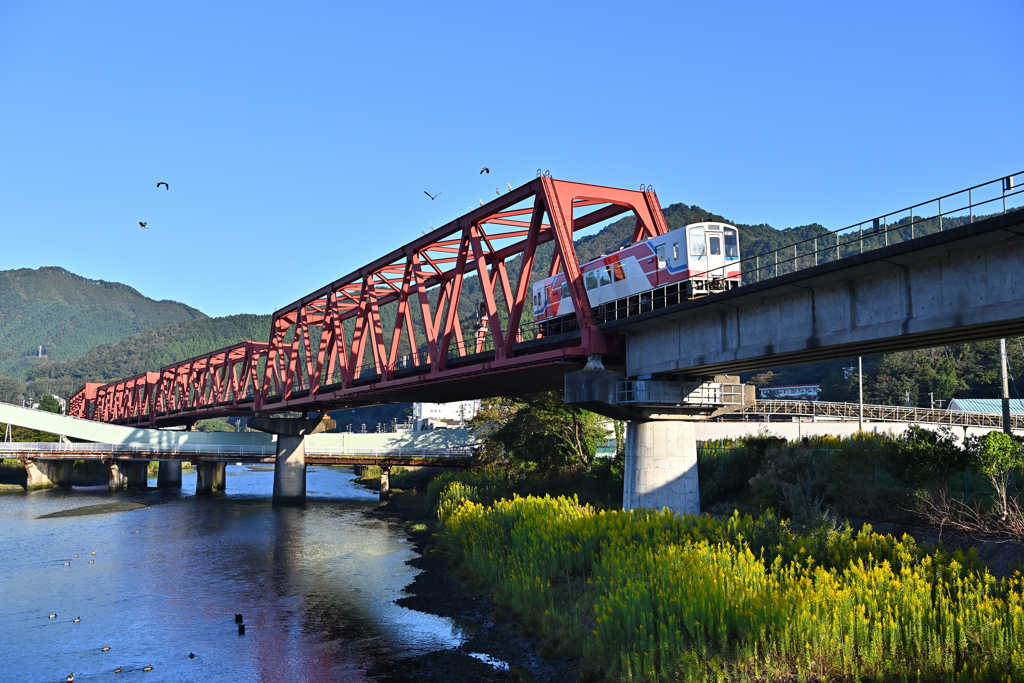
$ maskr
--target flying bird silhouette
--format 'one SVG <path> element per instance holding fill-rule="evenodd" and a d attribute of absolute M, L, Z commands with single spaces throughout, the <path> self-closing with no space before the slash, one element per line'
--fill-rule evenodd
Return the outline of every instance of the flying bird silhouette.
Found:
<path fill-rule="evenodd" d="M 487 173 L 489 174 L 489 168 L 487 167 L 483 167 L 480 172 L 480 174 Z"/>
<path fill-rule="evenodd" d="M 432 195 L 426 191 L 424 191 L 424 195 L 425 194 L 433 200 L 435 200 L 437 196 L 438 196 L 442 193 L 440 192 L 436 193 L 438 194 Z"/>
<path fill-rule="evenodd" d="M 157 189 L 162 185 L 164 186 L 166 190 L 169 190 L 169 184 L 165 182 L 161 181 L 156 184 Z"/>
<path fill-rule="evenodd" d="M 148 229 L 147 226 L 147 222 L 141 222 L 140 220 L 139 225 L 139 227 L 142 229 Z"/>

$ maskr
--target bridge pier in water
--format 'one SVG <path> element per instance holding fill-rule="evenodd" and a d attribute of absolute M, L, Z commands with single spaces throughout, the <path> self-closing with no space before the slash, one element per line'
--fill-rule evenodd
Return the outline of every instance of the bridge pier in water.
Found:
<path fill-rule="evenodd" d="M 380 480 L 379 499 L 381 502 L 385 502 L 389 501 L 390 485 L 389 481 L 390 473 L 390 466 L 380 466 Z"/>
<path fill-rule="evenodd" d="M 148 461 L 140 461 L 111 459 L 107 463 L 110 475 L 108 487 L 112 491 L 118 491 L 127 489 L 146 490 L 148 486 Z"/>
<path fill-rule="evenodd" d="M 179 461 L 172 461 L 160 460 L 159 465 L 157 483 L 158 488 L 182 488 L 182 463 Z"/>
<path fill-rule="evenodd" d="M 198 494 L 224 490 L 226 487 L 226 463 L 222 462 L 215 462 L 201 461 L 194 464 L 197 474 L 196 493 Z"/>
<path fill-rule="evenodd" d="M 281 504 L 300 504 L 305 502 L 306 492 L 305 437 L 326 430 L 323 415 L 315 418 L 279 418 L 260 416 L 250 420 L 249 426 L 255 429 L 277 435 L 275 467 L 273 490 L 273 502 Z"/>
<path fill-rule="evenodd" d="M 25 465 L 27 476 L 26 490 L 34 490 L 59 486 L 71 486 L 72 460 L 63 460 L 37 459 L 35 460 L 26 460 Z"/>

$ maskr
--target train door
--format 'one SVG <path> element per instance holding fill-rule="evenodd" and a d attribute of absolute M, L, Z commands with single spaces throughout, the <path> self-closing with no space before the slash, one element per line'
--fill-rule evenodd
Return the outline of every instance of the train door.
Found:
<path fill-rule="evenodd" d="M 689 227 L 687 238 L 689 245 L 689 269 L 691 278 L 702 278 L 706 277 L 708 254 L 707 243 L 705 235 L 705 229 L 703 225 Z"/>
<path fill-rule="evenodd" d="M 707 225 L 705 231 L 707 243 L 707 268 L 711 277 L 722 278 L 725 276 L 725 259 L 724 255 L 725 251 L 723 241 L 724 237 L 722 225 Z"/>

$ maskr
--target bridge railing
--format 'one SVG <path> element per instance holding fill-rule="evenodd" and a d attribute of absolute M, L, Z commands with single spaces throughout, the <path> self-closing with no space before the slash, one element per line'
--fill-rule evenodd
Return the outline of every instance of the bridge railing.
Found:
<path fill-rule="evenodd" d="M 874 405 L 864 404 L 863 418 L 869 421 L 923 423 L 998 428 L 1002 426 L 1002 416 L 998 413 L 980 413 L 942 409 L 935 409 L 899 406 Z M 813 401 L 757 400 L 754 404 L 746 407 L 733 415 L 753 415 L 804 416 L 827 417 L 854 420 L 858 419 L 860 413 L 859 404 L 853 403 Z M 1011 415 L 1012 429 L 1024 429 L 1024 416 Z"/>
<path fill-rule="evenodd" d="M 739 263 L 746 284 L 794 272 L 955 227 L 972 223 L 982 217 L 1000 214 L 1024 208 L 1024 171 L 1022 171 L 857 223 L 760 254 L 744 258 Z M 709 271 L 709 277 L 724 278 L 726 269 L 735 270 L 736 262 Z"/>
<path fill-rule="evenodd" d="M 32 455 L 43 457 L 48 454 L 59 458 L 67 454 L 158 455 L 171 455 L 272 457 L 276 455 L 276 445 L 218 445 L 190 444 L 171 446 L 152 444 L 122 444 L 43 442 L 1 442 L 0 455 Z M 427 449 L 403 448 L 376 448 L 372 449 L 323 447 L 307 446 L 305 450 L 306 455 L 323 457 L 440 458 L 471 458 L 474 453 L 472 446 L 452 446 Z"/>
<path fill-rule="evenodd" d="M 2 442 L 0 446 L 0 454 L 23 454 L 28 453 L 37 454 L 88 453 L 107 454 L 127 454 L 206 455 L 237 455 L 270 457 L 276 454 L 276 445 L 231 445 L 209 444 L 187 444 L 170 446 L 158 444 L 133 444 L 45 442 Z"/>

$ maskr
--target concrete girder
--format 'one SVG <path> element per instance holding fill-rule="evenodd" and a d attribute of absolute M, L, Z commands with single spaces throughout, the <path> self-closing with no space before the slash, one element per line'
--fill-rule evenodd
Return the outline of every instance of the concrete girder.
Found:
<path fill-rule="evenodd" d="M 601 327 L 627 333 L 626 376 L 693 376 L 749 370 L 1024 334 L 1024 211 L 1018 211 L 906 242 L 657 311 L 658 316 L 643 314 L 625 323 Z"/>

